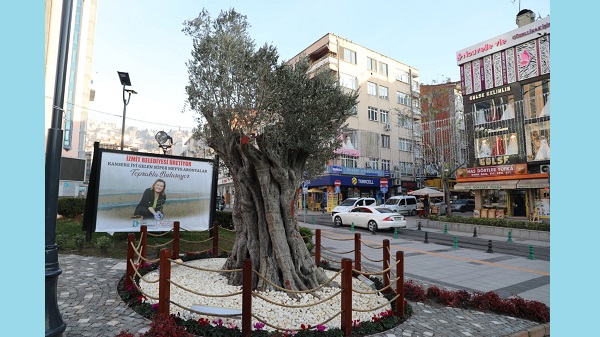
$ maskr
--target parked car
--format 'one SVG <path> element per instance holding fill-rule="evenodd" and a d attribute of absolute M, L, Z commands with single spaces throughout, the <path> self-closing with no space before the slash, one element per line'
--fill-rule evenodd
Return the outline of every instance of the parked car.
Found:
<path fill-rule="evenodd" d="M 402 214 L 413 215 L 413 216 L 417 214 L 417 208 L 418 202 L 416 196 L 410 196 L 405 195 L 401 196 L 393 196 L 386 200 L 382 207 L 389 208 L 398 213 Z"/>
<path fill-rule="evenodd" d="M 451 210 L 454 211 L 458 211 L 462 213 L 469 211 L 473 211 L 475 207 L 475 201 L 472 199 L 460 199 L 456 200 L 452 200 L 451 203 Z"/>
<path fill-rule="evenodd" d="M 353 197 L 355 198 L 350 198 L 346 199 L 332 210 L 332 216 L 337 213 L 350 211 L 352 209 L 359 206 L 371 206 L 369 205 L 375 206 L 377 201 L 373 198 L 357 198 Z"/>
<path fill-rule="evenodd" d="M 367 228 L 371 231 L 374 232 L 380 229 L 406 228 L 406 222 L 405 217 L 388 208 L 382 207 L 362 206 L 358 206 L 346 212 L 342 212 L 332 215 L 334 226 L 339 227 L 345 225 L 349 225 L 354 224 L 354 226 Z"/>

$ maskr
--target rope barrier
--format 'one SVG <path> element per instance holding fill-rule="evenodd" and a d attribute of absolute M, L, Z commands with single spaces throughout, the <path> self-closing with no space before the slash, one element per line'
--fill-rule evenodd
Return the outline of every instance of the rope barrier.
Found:
<path fill-rule="evenodd" d="M 342 290 L 339 290 L 339 291 L 331 295 L 331 296 L 317 302 L 310 303 L 305 305 L 290 305 L 276 302 L 262 296 L 258 294 L 253 292 L 252 295 L 253 297 L 257 297 L 263 300 L 268 303 L 289 308 L 302 308 L 314 306 L 318 305 L 331 300 L 332 299 L 336 296 L 342 293 Z"/>
<path fill-rule="evenodd" d="M 150 281 L 145 279 L 144 276 L 141 275 L 135 266 L 134 267 L 134 273 L 142 280 L 146 283 L 155 283 L 159 282 L 159 278 L 155 279 L 157 280 Z M 133 265 L 133 261 L 131 260 L 129 260 L 130 265 Z"/>
<path fill-rule="evenodd" d="M 352 311 L 361 312 L 369 312 L 378 310 L 388 305 L 391 305 L 391 302 L 395 301 L 400 295 L 401 294 L 397 294 L 392 300 L 382 305 L 375 308 L 365 309 L 357 309 L 353 307 L 352 306 Z"/>
<path fill-rule="evenodd" d="M 149 247 L 156 248 L 160 247 L 165 246 L 175 241 L 173 240 L 175 239 L 171 239 L 171 240 L 165 243 L 152 245 L 146 245 Z"/>
<path fill-rule="evenodd" d="M 243 294 L 242 293 L 242 291 L 226 294 L 212 294 L 200 293 L 181 285 L 174 281 L 170 280 L 169 280 L 171 284 L 172 284 L 180 288 L 196 295 L 208 297 L 220 297 L 218 298 L 229 297 L 234 296 Z"/>
<path fill-rule="evenodd" d="M 181 242 L 190 243 L 203 243 L 208 241 L 212 241 L 214 239 L 210 238 L 206 239 L 207 240 L 199 241 L 194 241 L 186 240 L 181 238 L 179 239 Z"/>
<path fill-rule="evenodd" d="M 365 255 L 361 250 L 360 253 L 365 259 L 366 259 L 372 262 L 381 262 L 385 261 L 383 259 L 379 260 L 375 260 L 371 259 Z"/>
<path fill-rule="evenodd" d="M 294 294 L 303 293 L 309 293 L 314 292 L 324 287 L 331 282 L 343 272 L 343 269 L 339 271 L 332 277 L 327 281 L 321 285 L 315 288 L 307 290 L 300 291 L 298 290 L 292 290 L 284 288 L 281 287 L 273 283 L 255 270 L 253 268 L 252 272 L 254 273 L 260 278 L 275 288 L 275 289 L 289 293 L 296 293 Z"/>
<path fill-rule="evenodd" d="M 378 246 L 378 247 L 367 245 L 369 244 L 365 243 L 365 241 L 361 239 L 360 241 L 361 243 L 362 244 L 367 247 L 373 249 L 381 249 L 384 247 L 382 246 Z"/>
<path fill-rule="evenodd" d="M 147 232 L 148 237 L 149 236 L 156 237 L 166 236 L 164 235 L 168 234 L 174 230 L 172 229 L 164 233 L 160 234 L 154 234 L 150 232 Z"/>
<path fill-rule="evenodd" d="M 350 241 L 355 239 L 353 238 L 349 238 L 341 239 L 329 237 L 325 235 L 321 234 L 321 237 L 336 241 Z"/>
<path fill-rule="evenodd" d="M 210 272 L 223 273 L 227 273 L 240 272 L 243 270 L 241 269 L 221 270 L 207 269 L 190 265 L 183 262 L 175 261 L 177 260 L 168 259 L 169 261 L 179 265 L 198 270 L 203 271 Z"/>
<path fill-rule="evenodd" d="M 134 280 L 130 277 L 130 279 L 132 282 L 132 283 L 141 294 L 147 298 L 149 298 L 158 301 L 159 299 L 158 297 L 154 297 L 144 292 L 143 291 Z"/>
<path fill-rule="evenodd" d="M 327 251 L 331 252 L 335 254 L 339 254 L 341 255 L 351 253 L 355 251 L 354 249 L 346 252 L 336 252 L 326 248 L 322 246 L 321 248 Z"/>

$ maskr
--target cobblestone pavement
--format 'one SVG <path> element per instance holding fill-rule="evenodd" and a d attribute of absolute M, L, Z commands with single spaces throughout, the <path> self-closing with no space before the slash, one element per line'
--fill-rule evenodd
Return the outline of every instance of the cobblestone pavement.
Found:
<path fill-rule="evenodd" d="M 118 296 L 116 285 L 125 272 L 125 262 L 115 259 L 59 254 L 59 266 L 63 272 L 58 278 L 57 292 L 59 309 L 63 319 L 67 326 L 64 337 L 86 336 L 103 337 L 113 337 L 124 329 L 136 335 L 148 331 L 150 322 L 127 307 Z M 392 330 L 380 334 L 372 335 L 377 337 L 426 336 L 462 337 L 467 336 L 489 337 L 502 336 L 528 336 L 527 330 L 548 331 L 535 336 L 549 336 L 549 326 L 510 317 L 475 311 L 443 307 L 433 307 L 420 303 L 411 302 L 414 312 L 413 316 L 406 322 Z"/>

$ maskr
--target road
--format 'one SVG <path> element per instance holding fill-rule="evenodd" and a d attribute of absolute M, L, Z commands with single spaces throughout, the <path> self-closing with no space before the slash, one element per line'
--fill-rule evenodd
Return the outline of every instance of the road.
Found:
<path fill-rule="evenodd" d="M 425 227 L 420 230 L 416 228 L 398 229 L 398 236 L 403 239 L 425 242 L 425 233 L 427 233 L 427 242 L 454 247 L 454 236 L 446 234 L 434 232 L 429 232 Z M 529 258 L 530 252 L 529 245 L 522 244 L 514 242 L 503 241 L 492 241 L 492 252 L 499 253 Z M 328 226 L 335 231 L 348 231 L 349 226 L 344 226 L 340 228 L 334 228 L 330 213 L 307 214 L 301 213 L 297 217 L 299 222 L 313 223 L 317 225 Z M 457 237 L 458 241 L 457 243 L 460 248 L 464 248 L 483 251 L 487 252 L 489 248 L 489 240 L 476 237 L 472 237 L 470 233 L 468 235 Z M 534 255 L 536 259 L 550 261 L 550 247 L 544 247 L 536 246 Z M 382 236 L 386 236 L 393 240 L 394 232 L 390 231 L 378 231 L 375 235 Z M 364 235 L 372 235 L 366 228 L 355 228 L 356 231 Z M 407 221 L 418 218 L 415 216 L 406 216 Z M 468 214 L 464 213 L 465 217 Z"/>

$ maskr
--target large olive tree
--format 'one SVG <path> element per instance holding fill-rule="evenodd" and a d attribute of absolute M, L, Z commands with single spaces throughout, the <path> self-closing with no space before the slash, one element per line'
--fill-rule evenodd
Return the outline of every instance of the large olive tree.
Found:
<path fill-rule="evenodd" d="M 224 266 L 225 270 L 241 268 L 244 258 L 252 258 L 254 269 L 276 285 L 295 290 L 310 289 L 324 282 L 326 278 L 322 270 L 317 268 L 299 233 L 294 213 L 298 189 L 310 160 L 325 162 L 341 144 L 336 139 L 357 100 L 357 93 L 345 93 L 331 71 L 311 72 L 309 64 L 304 60 L 293 65 L 279 62 L 276 48 L 267 44 L 257 49 L 248 32 L 246 17 L 232 9 L 222 12 L 214 20 L 205 9 L 195 19 L 185 22 L 184 32 L 193 39 L 192 56 L 188 63 L 189 84 L 186 88 L 190 108 L 199 114 L 199 134 L 208 146 L 213 148 L 227 167 L 234 182 L 236 201 L 233 212 L 233 221 L 236 233 L 236 239 L 230 256 Z M 269 283 L 255 276 L 252 288 L 271 289 Z M 231 273 L 229 283 L 241 285 L 241 273 Z"/>

